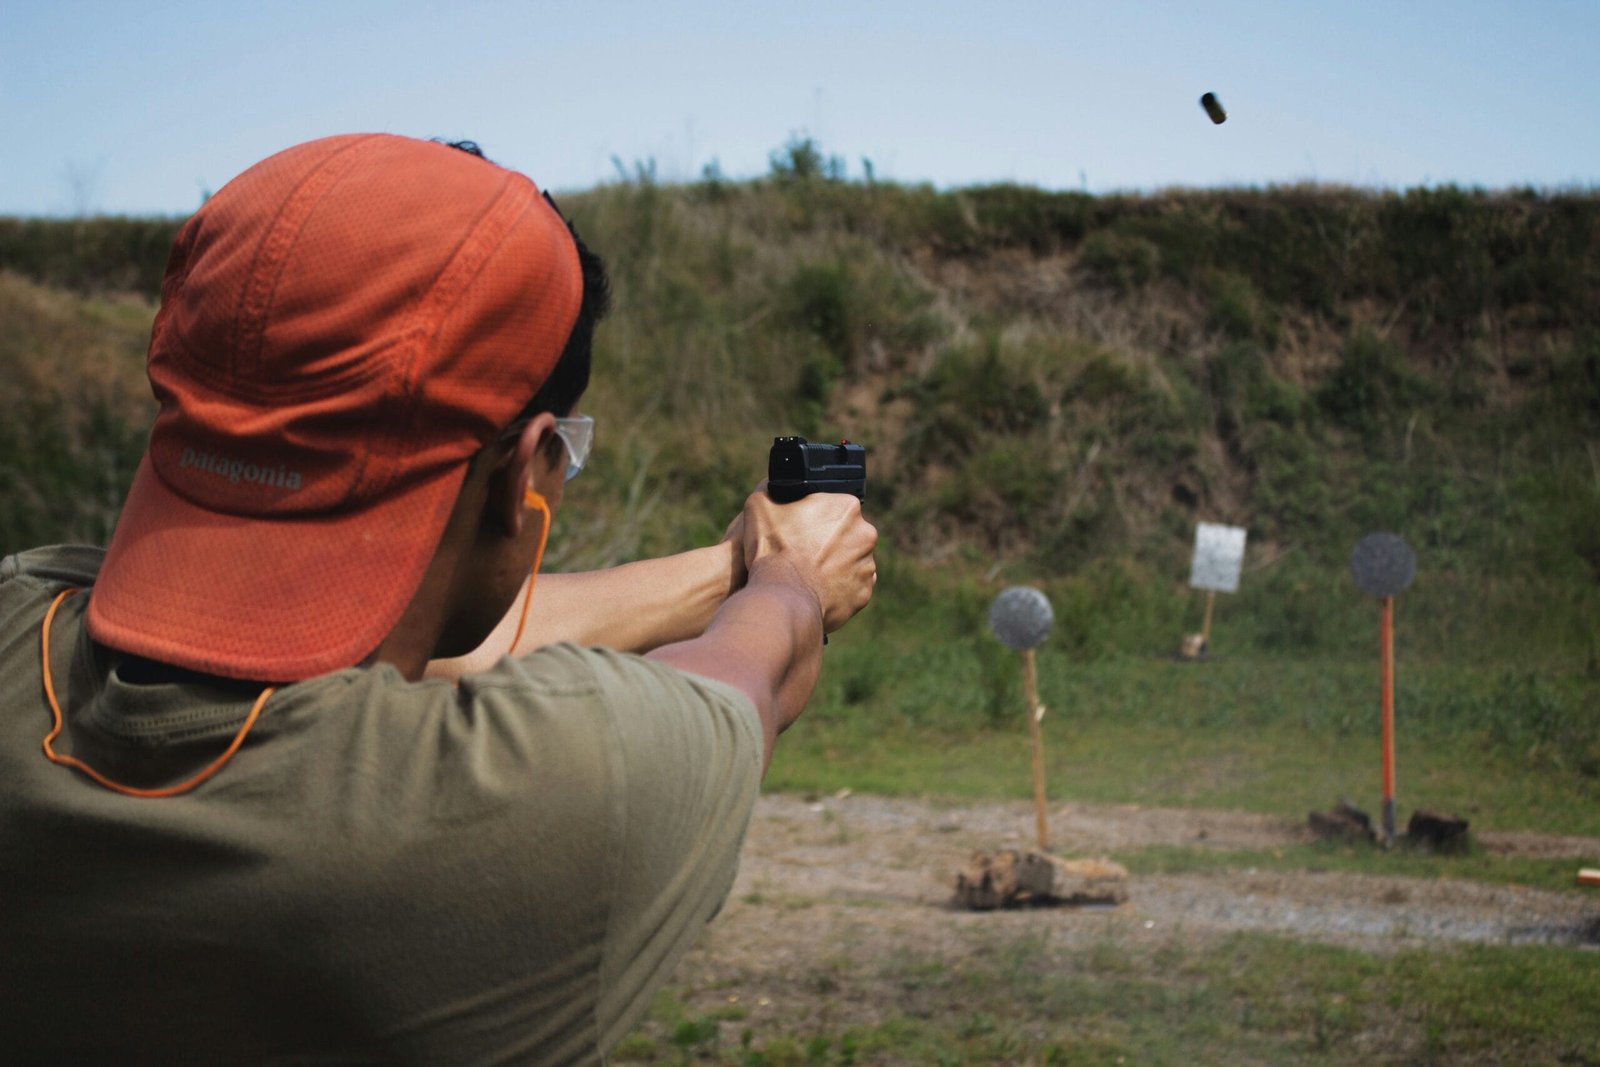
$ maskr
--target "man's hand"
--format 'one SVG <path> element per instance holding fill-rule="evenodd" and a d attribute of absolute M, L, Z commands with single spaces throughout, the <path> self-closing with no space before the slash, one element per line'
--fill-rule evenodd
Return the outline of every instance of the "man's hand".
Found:
<path fill-rule="evenodd" d="M 777 736 L 800 715 L 812 693 L 821 667 L 823 635 L 843 625 L 869 602 L 877 576 L 873 557 L 878 531 L 861 516 L 860 500 L 849 494 L 820 493 L 780 506 L 759 489 L 747 499 L 742 515 L 729 528 L 729 535 L 739 534 L 749 577 L 745 585 L 726 600 L 700 638 L 658 648 L 647 655 L 682 670 L 727 683 L 749 696 L 764 724 L 764 760 L 770 762 Z"/>
<path fill-rule="evenodd" d="M 792 503 L 776 504 L 760 489 L 747 498 L 742 516 L 742 543 L 745 566 L 752 577 L 769 567 L 788 568 L 815 595 L 826 632 L 835 631 L 869 603 L 876 580 L 874 553 L 878 535 L 876 529 L 862 517 L 860 500 L 849 494 L 816 493 Z"/>

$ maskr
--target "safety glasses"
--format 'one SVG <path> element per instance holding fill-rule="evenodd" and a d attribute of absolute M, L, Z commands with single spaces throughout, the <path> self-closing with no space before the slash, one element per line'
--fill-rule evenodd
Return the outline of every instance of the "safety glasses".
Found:
<path fill-rule="evenodd" d="M 594 436 L 594 419 L 587 415 L 556 418 L 555 432 L 565 444 L 568 458 L 568 464 L 563 478 L 569 482 L 582 470 L 591 450 Z"/>
<path fill-rule="evenodd" d="M 594 421 L 591 416 L 581 415 L 556 418 L 555 432 L 562 441 L 567 453 L 568 463 L 564 473 L 564 481 L 570 481 L 582 470 L 591 452 L 594 435 Z M 498 439 L 499 443 L 506 444 L 514 441 L 531 419 L 523 418 L 514 422 L 503 431 Z"/>

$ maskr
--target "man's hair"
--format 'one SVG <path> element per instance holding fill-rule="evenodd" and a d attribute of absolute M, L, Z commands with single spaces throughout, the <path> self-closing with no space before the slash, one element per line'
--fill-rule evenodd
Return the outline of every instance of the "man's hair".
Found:
<path fill-rule="evenodd" d="M 602 258 L 586 246 L 572 223 L 546 193 L 545 198 L 566 224 L 575 244 L 582 274 L 582 296 L 577 318 L 556 364 L 535 395 L 512 422 L 520 422 L 546 411 L 563 417 L 574 408 L 589 385 L 592 357 L 592 345 L 595 328 L 608 312 L 610 303 L 610 283 Z M 494 166 L 476 142 L 464 140 L 442 143 L 480 158 Z"/>
<path fill-rule="evenodd" d="M 582 273 L 582 298 L 577 318 L 557 363 L 536 394 L 517 418 L 526 419 L 545 411 L 564 416 L 574 408 L 589 384 L 594 330 L 610 309 L 610 282 L 602 259 L 584 244 L 569 220 L 568 227 L 574 239 Z"/>

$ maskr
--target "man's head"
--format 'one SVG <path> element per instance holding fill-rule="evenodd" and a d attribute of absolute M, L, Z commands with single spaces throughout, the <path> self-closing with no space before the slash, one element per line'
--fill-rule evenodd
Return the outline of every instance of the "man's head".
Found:
<path fill-rule="evenodd" d="M 596 327 L 608 312 L 610 303 L 610 283 L 602 259 L 586 246 L 575 227 L 561 215 L 566 222 L 577 252 L 582 278 L 582 297 L 577 317 L 556 365 L 519 417 L 524 420 L 544 411 L 563 416 L 573 409 L 587 388 L 590 374 L 593 335 Z M 473 141 L 446 142 L 448 146 L 488 162 L 480 147 Z M 560 215 L 559 209 L 548 193 L 543 193 L 545 201 Z"/>
<path fill-rule="evenodd" d="M 590 335 L 604 304 L 603 282 L 586 294 L 586 267 L 568 225 L 528 179 L 445 145 L 385 135 L 355 135 L 310 142 L 267 159 L 225 186 L 182 229 L 172 251 L 150 347 L 149 374 L 161 409 L 90 603 L 89 627 L 96 640 L 129 652 L 211 674 L 288 681 L 359 663 L 388 635 L 418 589 L 472 465 L 518 419 L 566 414 L 587 385 Z"/>

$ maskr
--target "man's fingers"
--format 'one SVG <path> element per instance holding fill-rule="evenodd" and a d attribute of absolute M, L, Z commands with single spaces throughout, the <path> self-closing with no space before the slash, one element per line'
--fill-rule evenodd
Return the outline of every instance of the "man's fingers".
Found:
<path fill-rule="evenodd" d="M 862 516 L 860 500 L 849 494 L 816 493 L 781 506 L 759 491 L 748 498 L 744 512 L 743 546 L 746 563 L 752 566 L 769 555 L 784 558 L 814 593 L 823 610 L 824 625 L 830 632 L 842 625 L 869 602 L 875 582 L 876 565 L 873 556 L 878 539 L 877 530 Z"/>

